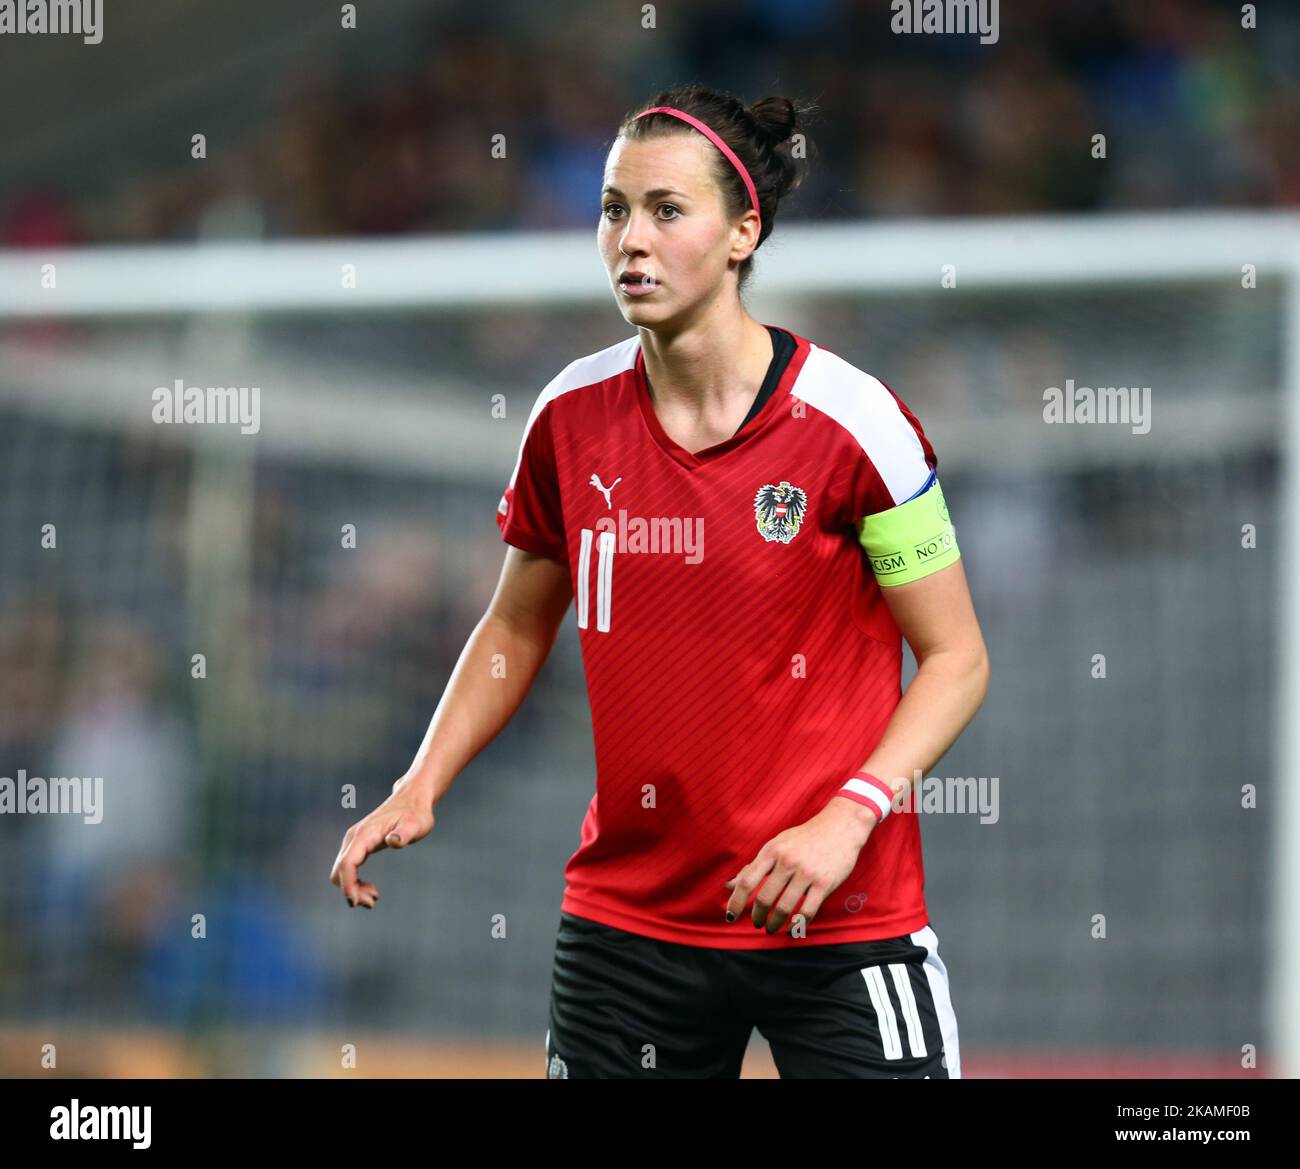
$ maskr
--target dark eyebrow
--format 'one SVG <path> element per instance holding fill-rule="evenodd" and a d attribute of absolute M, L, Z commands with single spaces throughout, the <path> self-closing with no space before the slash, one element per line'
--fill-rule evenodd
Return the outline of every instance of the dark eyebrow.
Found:
<path fill-rule="evenodd" d="M 682 192 L 678 192 L 668 188 L 658 188 L 646 192 L 645 196 L 648 200 L 665 196 L 675 196 L 688 199 L 691 197 Z M 623 193 L 613 186 L 607 185 L 603 189 L 602 194 L 610 193 L 623 198 Z"/>

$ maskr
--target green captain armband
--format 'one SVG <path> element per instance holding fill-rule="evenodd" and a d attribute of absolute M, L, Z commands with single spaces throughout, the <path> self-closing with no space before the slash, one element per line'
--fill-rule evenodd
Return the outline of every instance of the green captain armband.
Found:
<path fill-rule="evenodd" d="M 923 578 L 957 561 L 961 556 L 939 482 L 937 478 L 930 490 L 890 509 L 861 519 L 857 525 L 860 543 L 868 554 L 874 574 L 881 586 L 895 586 Z"/>

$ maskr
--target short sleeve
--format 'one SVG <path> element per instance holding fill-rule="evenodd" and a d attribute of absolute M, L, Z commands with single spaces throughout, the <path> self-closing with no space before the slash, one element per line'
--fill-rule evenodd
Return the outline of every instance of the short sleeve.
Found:
<path fill-rule="evenodd" d="M 937 474 L 937 457 L 917 418 L 892 390 L 880 383 L 893 401 L 879 418 L 881 425 L 870 434 L 870 445 L 858 450 L 851 486 L 853 520 L 859 541 L 866 552 L 877 581 L 881 586 L 895 586 L 928 576 L 960 558 L 953 527 Z"/>
<path fill-rule="evenodd" d="M 550 402 L 539 402 L 526 427 L 513 472 L 498 505 L 497 520 L 504 541 L 529 552 L 546 556 L 568 566 L 568 562 L 555 452 L 551 428 L 552 414 Z"/>
<path fill-rule="evenodd" d="M 875 514 L 903 503 L 927 490 L 937 478 L 937 456 L 917 417 L 884 382 L 876 382 L 887 394 L 880 408 L 872 411 L 870 429 L 860 438 L 851 484 L 851 520 L 856 523 L 865 516 Z"/>

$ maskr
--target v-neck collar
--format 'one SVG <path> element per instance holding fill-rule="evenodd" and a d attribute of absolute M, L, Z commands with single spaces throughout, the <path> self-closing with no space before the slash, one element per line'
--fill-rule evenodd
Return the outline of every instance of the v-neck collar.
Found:
<path fill-rule="evenodd" d="M 759 412 L 742 425 L 736 433 L 720 442 L 691 453 L 668 436 L 655 412 L 648 388 L 643 350 L 638 337 L 634 375 L 635 391 L 642 415 L 653 438 L 669 456 L 689 470 L 708 464 L 741 444 L 767 426 L 783 407 L 800 373 L 809 352 L 809 342 L 785 329 L 794 340 L 795 348 L 774 390 Z"/>

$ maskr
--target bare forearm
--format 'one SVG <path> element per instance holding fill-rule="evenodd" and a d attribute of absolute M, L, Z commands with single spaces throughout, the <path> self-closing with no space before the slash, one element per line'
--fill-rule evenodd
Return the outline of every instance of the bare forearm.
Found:
<path fill-rule="evenodd" d="M 468 639 L 414 759 L 402 781 L 416 789 L 435 806 L 457 776 L 506 725 L 522 703 L 553 644 L 554 638 L 531 636 L 489 613 L 485 615 Z"/>
<path fill-rule="evenodd" d="M 895 795 L 910 790 L 918 770 L 923 776 L 947 751 L 975 715 L 987 692 L 989 672 L 987 656 L 981 651 L 935 651 L 925 658 L 903 695 L 882 738 L 861 768 L 890 786 Z M 845 798 L 838 798 L 832 802 L 845 805 L 845 810 L 874 822 L 874 812 Z"/>

